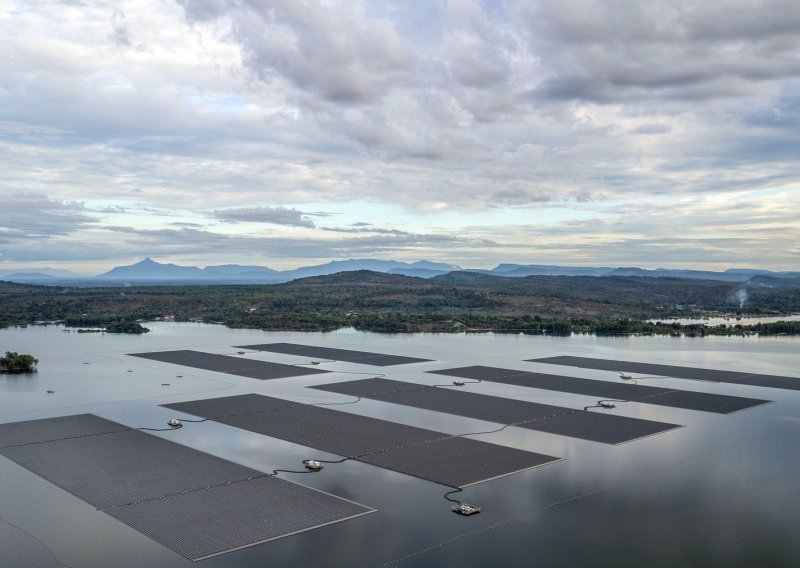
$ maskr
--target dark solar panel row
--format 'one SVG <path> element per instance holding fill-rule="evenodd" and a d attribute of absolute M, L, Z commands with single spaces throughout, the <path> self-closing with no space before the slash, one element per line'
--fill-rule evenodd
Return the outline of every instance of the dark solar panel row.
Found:
<path fill-rule="evenodd" d="M 362 462 L 453 487 L 461 487 L 545 464 L 560 459 L 554 457 L 446 434 L 316 406 L 304 405 L 261 395 L 250 394 L 164 405 L 175 410 L 206 418 L 216 417 L 217 422 L 346 457 L 352 457 Z"/>
<path fill-rule="evenodd" d="M 679 425 L 639 419 L 517 400 L 385 379 L 373 378 L 310 387 L 316 389 L 468 417 L 503 424 L 512 424 L 522 428 L 610 444 L 619 444 L 680 427 Z"/>
<path fill-rule="evenodd" d="M 331 495 L 307 488 L 172 442 L 89 414 L 0 425 L 0 454 L 189 559 L 197 560 L 368 513 L 371 509 Z"/>
<path fill-rule="evenodd" d="M 630 401 L 669 407 L 708 412 L 727 414 L 770 402 L 765 400 L 725 395 L 679 390 L 624 382 L 620 381 L 614 382 L 530 372 L 484 366 L 469 366 L 459 368 L 431 371 L 431 373 L 512 385 L 584 395 Z"/>
<path fill-rule="evenodd" d="M 569 356 L 558 356 L 528 360 L 533 362 L 619 372 L 644 374 L 714 382 L 718 382 L 775 388 L 789 390 L 800 390 L 800 377 L 781 376 L 680 366 L 623 361 Z"/>
<path fill-rule="evenodd" d="M 319 359 L 325 359 L 379 366 L 387 366 L 430 361 L 426 359 L 361 351 L 286 343 L 271 343 L 243 346 L 236 346 L 240 348 L 302 356 Z"/>
<path fill-rule="evenodd" d="M 231 356 L 214 354 L 190 350 L 169 351 L 129 354 L 138 357 L 168 363 L 262 380 L 274 379 L 323 373 L 327 371 L 305 367 L 249 359 Z"/>

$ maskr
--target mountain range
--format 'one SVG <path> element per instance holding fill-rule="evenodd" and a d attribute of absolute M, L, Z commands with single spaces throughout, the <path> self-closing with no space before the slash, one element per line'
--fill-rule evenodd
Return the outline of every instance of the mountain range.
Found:
<path fill-rule="evenodd" d="M 0 274 L 0 279 L 16 282 L 50 284 L 72 284 L 84 286 L 97 286 L 127 284 L 238 284 L 253 283 L 274 284 L 312 276 L 321 276 L 342 272 L 364 270 L 424 278 L 430 278 L 453 272 L 465 272 L 504 277 L 547 276 L 587 276 L 606 277 L 621 276 L 686 278 L 732 282 L 749 282 L 752 278 L 755 285 L 780 285 L 782 280 L 800 278 L 800 272 L 778 272 L 754 269 L 730 269 L 720 272 L 683 269 L 645 269 L 634 267 L 584 267 L 549 265 L 528 265 L 504 263 L 490 269 L 465 269 L 456 265 L 422 260 L 410 263 L 375 259 L 353 259 L 280 271 L 265 267 L 230 264 L 199 267 L 162 263 L 146 258 L 134 264 L 117 267 L 93 277 L 82 277 L 69 271 L 52 269 L 20 270 Z"/>

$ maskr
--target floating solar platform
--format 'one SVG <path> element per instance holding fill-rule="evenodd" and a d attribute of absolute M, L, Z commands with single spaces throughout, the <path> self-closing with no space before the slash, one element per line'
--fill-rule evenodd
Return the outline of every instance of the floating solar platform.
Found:
<path fill-rule="evenodd" d="M 0 424 L 0 454 L 136 530 L 191 560 L 198 560 L 369 513 L 373 510 L 358 504 L 275 477 L 90 414 Z"/>
<path fill-rule="evenodd" d="M 737 384 L 792 390 L 800 390 L 800 377 L 793 377 L 731 371 L 668 365 L 568 356 L 551 357 L 527 360 L 532 362 L 618 372 L 645 374 L 686 379 Z"/>
<path fill-rule="evenodd" d="M 373 378 L 309 387 L 315 389 L 452 414 L 533 430 L 611 444 L 627 442 L 680 427 L 679 425 L 561 407 L 411 383 L 377 378 Z"/>
<path fill-rule="evenodd" d="M 383 354 L 369 352 L 287 343 L 271 343 L 236 347 L 240 348 L 294 355 L 320 359 L 325 359 L 379 366 L 387 366 L 430 361 L 426 359 L 403 356 Z"/>
<path fill-rule="evenodd" d="M 621 382 L 614 382 L 538 373 L 484 366 L 469 366 L 459 368 L 431 371 L 431 373 L 519 386 L 635 402 L 692 410 L 724 414 L 735 412 L 770 402 L 766 400 L 680 390 Z"/>
<path fill-rule="evenodd" d="M 323 373 L 328 372 L 323 370 L 284 364 L 202 352 L 191 350 L 167 351 L 129 354 L 138 357 L 168 363 L 262 380 L 275 379 Z"/>
<path fill-rule="evenodd" d="M 377 419 L 325 408 L 254 394 L 250 394 L 164 405 L 169 408 L 260 434 L 295 443 L 452 487 L 462 487 L 496 478 L 555 461 L 559 458 Z"/>

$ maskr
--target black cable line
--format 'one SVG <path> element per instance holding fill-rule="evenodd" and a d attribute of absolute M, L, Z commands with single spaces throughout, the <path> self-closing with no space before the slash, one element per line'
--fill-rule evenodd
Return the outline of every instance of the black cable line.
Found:
<path fill-rule="evenodd" d="M 443 495 L 443 498 L 448 501 L 455 503 L 456 505 L 460 505 L 463 503 L 459 500 L 455 499 L 448 497 L 452 494 L 461 492 L 464 490 L 460 487 L 459 487 L 447 492 Z"/>

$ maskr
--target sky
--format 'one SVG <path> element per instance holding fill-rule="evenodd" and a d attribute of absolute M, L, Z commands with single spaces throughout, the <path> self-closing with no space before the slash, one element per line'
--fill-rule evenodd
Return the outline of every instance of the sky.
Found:
<path fill-rule="evenodd" d="M 499 263 L 800 270 L 800 15 L 795 0 L 202 0 L 0 1 L 0 270 L 54 267 L 91 275 L 147 257 L 185 265 L 242 264 L 282 269 L 348 258 L 443 261 L 466 267 L 490 268 Z"/>

